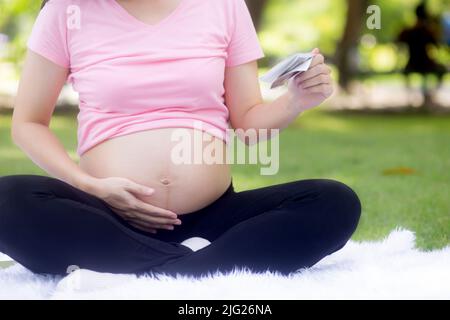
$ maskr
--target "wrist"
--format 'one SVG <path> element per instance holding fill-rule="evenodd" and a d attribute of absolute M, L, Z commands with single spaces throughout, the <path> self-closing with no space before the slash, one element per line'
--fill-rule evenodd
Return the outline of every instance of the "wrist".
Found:
<path fill-rule="evenodd" d="M 98 180 L 98 179 L 87 174 L 82 174 L 78 176 L 76 176 L 73 180 L 73 186 L 77 188 L 88 193 L 94 194 L 96 191 L 96 187 L 95 189 L 96 184 L 96 180 Z"/>
<path fill-rule="evenodd" d="M 287 103 L 286 108 L 293 116 L 297 116 L 304 111 L 304 109 L 299 98 L 297 94 L 295 94 L 290 90 L 289 90 L 286 95 L 287 97 Z"/>

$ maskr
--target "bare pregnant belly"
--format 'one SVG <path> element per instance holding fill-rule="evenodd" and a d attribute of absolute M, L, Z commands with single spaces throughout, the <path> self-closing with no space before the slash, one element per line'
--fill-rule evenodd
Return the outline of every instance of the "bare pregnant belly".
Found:
<path fill-rule="evenodd" d="M 179 164 L 174 162 L 172 157 L 174 146 L 179 148 L 175 150 L 180 151 L 180 141 L 172 141 L 172 134 L 175 129 L 168 128 L 145 131 L 117 137 L 107 140 L 84 153 L 80 159 L 80 166 L 83 170 L 91 175 L 99 178 L 114 177 L 124 177 L 155 189 L 155 193 L 150 196 L 137 196 L 142 200 L 159 207 L 170 210 L 178 214 L 184 214 L 193 212 L 202 208 L 213 202 L 223 194 L 231 182 L 231 174 L 228 165 L 223 161 L 213 164 L 208 164 L 203 161 L 192 163 Z M 206 149 L 213 154 L 225 156 L 226 148 L 224 142 L 212 136 L 210 141 L 198 144 L 195 150 L 194 129 L 183 129 L 191 138 L 190 145 L 192 160 L 195 152 L 202 152 Z"/>

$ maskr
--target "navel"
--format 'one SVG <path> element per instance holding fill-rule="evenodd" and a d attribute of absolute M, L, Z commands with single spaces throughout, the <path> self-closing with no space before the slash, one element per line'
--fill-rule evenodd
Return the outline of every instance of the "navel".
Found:
<path fill-rule="evenodd" d="M 170 184 L 170 180 L 167 178 L 161 178 L 160 181 L 163 185 L 168 185 Z"/>

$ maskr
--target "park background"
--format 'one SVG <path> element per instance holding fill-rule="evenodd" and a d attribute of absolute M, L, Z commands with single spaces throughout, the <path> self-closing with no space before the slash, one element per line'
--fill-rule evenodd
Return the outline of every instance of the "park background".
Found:
<path fill-rule="evenodd" d="M 423 90 L 421 83 L 423 75 L 418 74 L 411 76 L 411 87 L 407 87 L 402 71 L 408 60 L 408 52 L 405 47 L 395 41 L 400 30 L 415 23 L 415 9 L 419 2 L 414 0 L 247 0 L 266 57 L 258 62 L 261 74 L 282 58 L 296 52 L 306 52 L 318 46 L 333 69 L 333 76 L 339 86 L 334 95 L 323 106 L 304 113 L 280 136 L 280 172 L 274 176 L 260 176 L 258 166 L 233 165 L 233 179 L 237 190 L 252 188 L 299 179 L 316 178 L 336 179 L 348 184 L 359 194 L 363 205 L 361 222 L 354 236 L 354 240 L 373 240 L 382 238 L 398 226 L 416 232 L 418 247 L 425 249 L 441 248 L 450 244 L 450 77 L 447 73 L 439 90 Z M 0 176 L 12 174 L 47 174 L 29 160 L 12 142 L 10 136 L 10 119 L 25 49 L 25 44 L 40 6 L 40 0 L 0 0 Z M 62 92 L 50 126 L 76 161 L 76 96 L 67 86 Z M 428 0 L 427 8 L 441 43 L 428 49 L 434 59 L 449 70 L 450 52 L 442 31 L 445 17 L 450 16 L 450 0 Z M 368 10 L 372 4 L 381 13 L 380 28 L 371 30 L 367 22 L 374 12 Z M 261 84 L 265 99 L 270 100 L 282 93 L 284 89 L 270 90 L 265 83 Z M 433 87 L 437 81 L 431 75 L 430 83 Z"/>

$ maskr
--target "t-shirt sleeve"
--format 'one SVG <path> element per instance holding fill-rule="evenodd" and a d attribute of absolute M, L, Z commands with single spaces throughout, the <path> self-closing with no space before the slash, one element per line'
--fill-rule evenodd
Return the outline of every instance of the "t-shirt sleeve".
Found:
<path fill-rule="evenodd" d="M 232 2 L 232 14 L 231 12 L 232 22 L 230 25 L 230 41 L 227 50 L 227 55 L 226 66 L 229 67 L 235 66 L 259 59 L 265 56 L 265 55 L 259 41 L 257 33 L 249 10 L 245 0 L 226 0 Z"/>
<path fill-rule="evenodd" d="M 34 52 L 67 69 L 70 65 L 70 61 L 67 43 L 66 5 L 56 0 L 51 0 L 41 9 L 35 21 L 30 35 L 27 42 L 27 47 Z"/>

